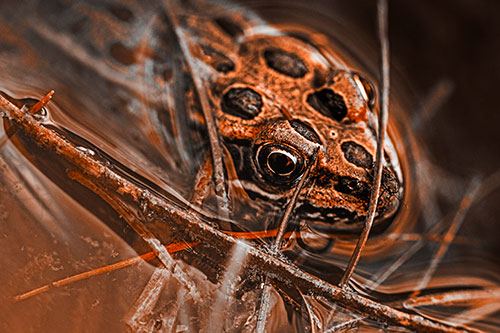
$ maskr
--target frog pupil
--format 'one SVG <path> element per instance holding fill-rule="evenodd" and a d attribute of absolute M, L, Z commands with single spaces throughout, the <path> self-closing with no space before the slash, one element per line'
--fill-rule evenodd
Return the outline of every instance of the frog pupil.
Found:
<path fill-rule="evenodd" d="M 290 174 L 294 171 L 296 166 L 296 162 L 294 158 L 288 154 L 284 152 L 280 151 L 276 151 L 271 153 L 268 157 L 267 163 L 270 170 L 277 174 L 281 176 L 285 176 Z"/>

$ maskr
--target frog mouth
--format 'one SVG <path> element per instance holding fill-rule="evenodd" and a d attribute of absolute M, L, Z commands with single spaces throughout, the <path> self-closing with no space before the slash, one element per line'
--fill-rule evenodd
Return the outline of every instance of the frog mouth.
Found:
<path fill-rule="evenodd" d="M 298 216 L 301 221 L 306 223 L 309 227 L 319 232 L 330 234 L 359 234 L 363 228 L 366 216 L 357 213 L 341 207 L 316 207 L 308 203 L 303 203 L 302 205 L 298 206 L 296 211 Z M 393 220 L 396 214 L 393 210 L 380 212 L 375 219 L 371 233 L 378 234 L 386 230 Z"/>
<path fill-rule="evenodd" d="M 305 222 L 306 225 L 318 232 L 330 235 L 351 235 L 356 236 L 360 234 L 363 228 L 366 216 L 352 211 L 342 207 L 317 207 L 307 201 L 298 201 L 295 211 L 298 223 Z M 392 223 L 400 206 L 399 200 L 393 200 L 392 204 L 380 209 L 374 221 L 370 234 L 379 234 L 386 230 Z M 241 181 L 244 189 L 253 199 L 258 198 L 265 201 L 280 203 L 279 206 L 283 207 L 287 204 L 285 198 L 279 194 L 272 194 L 263 190 L 253 182 Z"/>
<path fill-rule="evenodd" d="M 311 204 L 306 202 L 297 207 L 297 213 L 302 220 L 316 221 L 320 221 L 327 222 L 331 225 L 338 224 L 338 223 L 353 224 L 363 221 L 364 217 L 356 213 L 344 208 L 338 207 L 316 207 Z"/>

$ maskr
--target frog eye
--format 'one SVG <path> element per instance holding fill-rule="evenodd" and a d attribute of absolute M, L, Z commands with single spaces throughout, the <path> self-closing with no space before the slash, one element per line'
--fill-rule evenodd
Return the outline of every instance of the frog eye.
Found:
<path fill-rule="evenodd" d="M 275 143 L 271 143 L 269 144 L 264 144 L 257 149 L 255 158 L 258 169 L 265 179 L 275 184 L 283 184 L 292 183 L 304 172 L 304 162 L 303 158 L 295 148 L 287 145 Z"/>
<path fill-rule="evenodd" d="M 345 103 L 344 98 L 340 95 L 336 93 L 331 89 L 327 88 L 317 91 L 308 95 L 306 100 L 309 105 L 319 112 L 326 116 L 334 119 L 340 122 L 347 114 L 347 107 Z"/>
<path fill-rule="evenodd" d="M 261 111 L 263 104 L 261 96 L 256 92 L 249 88 L 232 88 L 225 93 L 222 99 L 221 104 L 221 108 L 224 113 L 242 118 L 242 119 L 249 120 L 255 118 Z"/>
<path fill-rule="evenodd" d="M 360 91 L 361 91 L 366 102 L 369 107 L 372 108 L 375 106 L 376 98 L 376 91 L 374 85 L 368 80 L 362 76 L 358 74 L 353 74 L 353 78 L 357 85 Z"/>

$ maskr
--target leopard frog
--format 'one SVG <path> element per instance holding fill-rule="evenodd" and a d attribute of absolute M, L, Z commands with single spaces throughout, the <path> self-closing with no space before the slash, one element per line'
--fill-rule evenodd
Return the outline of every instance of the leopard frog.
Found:
<path fill-rule="evenodd" d="M 309 177 L 299 196 L 295 210 L 296 218 L 311 227 L 329 233 L 359 233 L 365 216 L 371 189 L 377 120 L 376 90 L 369 81 L 351 70 L 335 51 L 318 46 L 313 35 L 272 27 L 250 11 L 214 1 L 172 1 L 137 4 L 66 1 L 37 8 L 55 27 L 43 23 L 20 26 L 18 34 L 34 32 L 48 60 L 57 56 L 59 67 L 38 59 L 35 52 L 27 52 L 26 61 L 31 61 L 36 71 L 27 71 L 23 68 L 4 66 L 6 75 L 28 79 L 38 71 L 50 73 L 47 77 L 61 79 L 50 83 L 50 88 L 64 95 L 69 84 L 85 91 L 88 98 L 84 101 L 77 98 L 71 107 L 80 124 L 93 124 L 98 119 L 107 124 L 106 130 L 98 135 L 104 139 L 97 144 L 105 150 L 123 146 L 132 147 L 115 157 L 137 170 L 154 160 L 164 171 L 146 174 L 146 178 L 165 180 L 163 186 L 177 182 L 199 165 L 198 152 L 207 146 L 196 142 L 205 141 L 203 117 L 189 76 L 197 75 L 204 78 L 206 92 L 221 142 L 225 150 L 226 173 L 234 176 L 230 182 L 239 186 L 248 198 L 249 205 L 260 203 L 282 210 L 307 168 L 311 166 Z M 403 178 L 394 146 L 390 139 L 385 142 L 385 163 L 375 228 L 387 225 L 396 214 L 403 195 Z M 175 39 L 174 30 L 182 30 L 192 61 L 197 66 L 189 72 Z M 136 124 L 123 135 L 122 124 L 128 122 Z M 185 141 L 179 133 L 190 132 L 190 139 Z M 169 22 L 168 15 L 176 17 L 176 23 Z M 159 143 L 145 150 L 152 141 Z M 317 157 L 312 161 L 313 154 L 318 148 Z M 180 184 L 179 191 L 188 186 Z"/>
<path fill-rule="evenodd" d="M 251 200 L 273 203 L 279 210 L 283 208 L 309 163 L 313 163 L 306 186 L 301 190 L 295 211 L 297 218 L 316 230 L 332 233 L 357 233 L 361 228 L 366 215 L 372 184 L 376 138 L 377 117 L 376 88 L 361 75 L 352 71 L 338 55 L 315 45 L 313 37 L 304 32 L 297 33 L 268 26 L 247 12 L 211 8 L 181 17 L 181 29 L 188 31 L 189 49 L 200 65 L 196 72 L 210 72 L 208 94 L 216 117 L 218 131 L 232 161 L 239 183 Z M 375 226 L 383 229 L 397 213 L 403 194 L 402 173 L 393 142 L 389 138 L 385 144 L 385 158 L 381 188 Z M 315 163 L 311 160 L 317 147 L 318 151 Z"/>

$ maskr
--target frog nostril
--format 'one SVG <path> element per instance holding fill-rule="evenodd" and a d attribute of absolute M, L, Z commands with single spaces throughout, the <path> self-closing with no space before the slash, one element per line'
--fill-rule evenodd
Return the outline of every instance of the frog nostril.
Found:
<path fill-rule="evenodd" d="M 326 88 L 319 91 L 317 91 L 308 95 L 306 100 L 309 105 L 319 112 L 326 116 L 334 119 L 340 122 L 347 114 L 347 107 L 345 103 L 344 99 L 341 95 L 337 94 L 332 90 L 328 88 Z"/>
<path fill-rule="evenodd" d="M 344 176 L 341 177 L 339 177 L 337 182 L 334 186 L 335 189 L 340 192 L 346 194 L 351 195 L 359 199 L 364 201 L 368 201 L 370 194 L 370 188 L 368 184 L 356 178 Z"/>
<path fill-rule="evenodd" d="M 293 173 L 296 167 L 297 158 L 289 153 L 284 151 L 275 151 L 270 153 L 267 160 L 267 164 L 268 168 L 280 176 L 287 176 Z"/>

